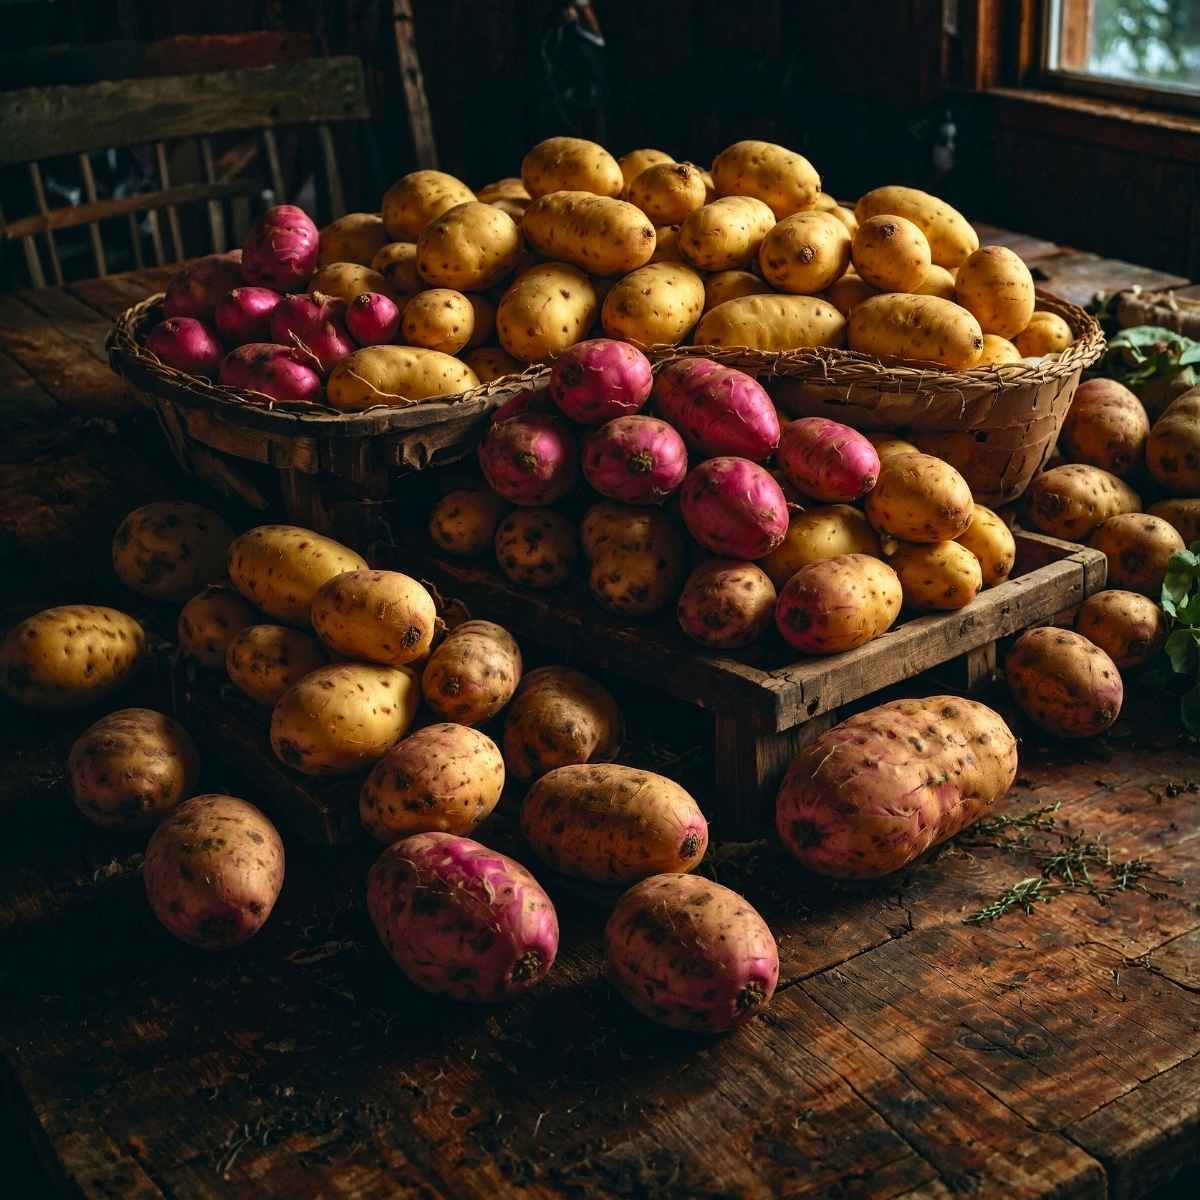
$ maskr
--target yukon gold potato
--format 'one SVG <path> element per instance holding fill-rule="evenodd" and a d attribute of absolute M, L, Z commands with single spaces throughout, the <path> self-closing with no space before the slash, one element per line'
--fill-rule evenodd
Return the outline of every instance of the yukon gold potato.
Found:
<path fill-rule="evenodd" d="M 115 609 L 92 605 L 70 605 L 47 609 L 30 616 L 9 630 L 0 649 L 0 690 L 20 705 L 38 709 L 67 709 L 81 707 L 106 697 L 125 683 L 138 666 L 145 647 L 145 633 L 137 620 Z"/>
<path fill-rule="evenodd" d="M 686 260 L 698 269 L 709 271 L 721 271 L 742 267 L 754 260 L 763 239 L 775 223 L 775 217 L 768 205 L 750 196 L 732 195 L 709 203 L 689 215 L 680 226 L 678 244 Z"/>
<path fill-rule="evenodd" d="M 475 557 L 492 546 L 496 529 L 508 507 L 505 501 L 489 489 L 482 487 L 454 489 L 438 501 L 431 512 L 429 530 L 432 540 L 447 553 L 462 557 Z"/>
<path fill-rule="evenodd" d="M 426 726 L 398 742 L 375 765 L 360 791 L 359 815 L 366 832 L 387 845 L 414 834 L 434 831 L 468 836 L 495 808 L 504 786 L 505 770 L 499 749 L 490 737 L 472 728 L 456 723 L 438 723 Z"/>
<path fill-rule="evenodd" d="M 712 162 L 712 176 L 719 196 L 753 197 L 767 204 L 778 220 L 811 206 L 821 192 L 821 181 L 814 167 L 806 158 L 777 144 L 756 140 L 743 140 L 728 146 Z"/>
<path fill-rule="evenodd" d="M 796 571 L 810 563 L 850 554 L 881 557 L 879 538 L 861 511 L 848 504 L 822 505 L 792 513 L 785 541 L 758 563 L 777 589 L 781 589 Z"/>
<path fill-rule="evenodd" d="M 442 172 L 433 170 L 418 170 L 402 177 L 385 192 L 382 199 L 382 218 L 389 237 L 395 241 L 415 243 L 429 223 L 446 211 L 458 205 L 475 200 L 475 196 L 469 187 L 454 177 Z"/>
<path fill-rule="evenodd" d="M 432 287 L 450 288 L 465 292 L 485 290 L 515 270 L 521 251 L 521 231 L 511 216 L 492 205 L 471 201 L 448 210 L 429 223 L 418 239 L 417 264 L 421 277 Z"/>
<path fill-rule="evenodd" d="M 919 447 L 912 442 L 893 434 L 877 433 L 871 433 L 866 435 L 876 451 L 881 463 L 885 457 L 895 454 L 920 453 Z"/>
<path fill-rule="evenodd" d="M 862 221 L 852 243 L 853 264 L 860 277 L 882 291 L 897 292 L 920 292 L 930 274 L 931 257 L 929 244 L 921 228 L 901 215 L 877 215 Z"/>
<path fill-rule="evenodd" d="M 1039 310 L 1034 312 L 1027 326 L 1013 337 L 1013 342 L 1023 357 L 1037 357 L 1060 352 L 1068 348 L 1074 340 L 1074 335 L 1068 323 L 1060 316 L 1051 312 Z"/>
<path fill-rule="evenodd" d="M 865 644 L 886 631 L 899 615 L 903 599 L 900 581 L 892 567 L 875 558 L 859 554 L 848 554 L 809 563 L 795 572 L 780 591 L 775 613 L 776 627 L 789 646 L 808 654 L 835 654 Z"/>
<path fill-rule="evenodd" d="M 656 550 L 663 553 L 678 544 L 679 533 L 676 526 L 667 515 L 658 509 L 625 505 L 610 501 L 603 501 L 591 506 L 585 514 L 581 528 L 581 545 L 586 558 L 591 562 L 611 551 L 633 551 Z"/>
<path fill-rule="evenodd" d="M 983 335 L 975 318 L 959 305 L 935 296 L 904 294 L 881 294 L 854 307 L 848 322 L 848 344 L 850 349 L 878 357 L 931 361 L 953 369 L 968 369 L 976 365 L 983 348 Z"/>
<path fill-rule="evenodd" d="M 335 262 L 321 267 L 312 277 L 307 290 L 309 294 L 331 296 L 350 304 L 360 295 L 367 292 L 383 294 L 389 298 L 396 298 L 391 285 L 380 272 L 357 263 Z"/>
<path fill-rule="evenodd" d="M 1168 623 L 1166 615 L 1155 600 L 1131 591 L 1109 589 L 1091 595 L 1079 608 L 1074 619 L 1074 630 L 1104 651 L 1122 672 L 1140 666 L 1159 653 L 1167 637 Z"/>
<path fill-rule="evenodd" d="M 656 243 L 654 252 L 648 263 L 670 262 L 679 263 L 686 262 L 678 242 L 679 232 L 682 225 L 678 224 L 655 226 Z"/>
<path fill-rule="evenodd" d="M 350 774 L 370 766 L 404 735 L 416 712 L 421 694 L 417 677 L 409 668 L 344 662 L 318 668 L 293 685 L 277 702 L 271 716 L 270 738 L 273 751 L 282 763 L 307 775 L 322 776 Z"/>
<path fill-rule="evenodd" d="M 113 538 L 112 551 L 113 568 L 120 581 L 134 591 L 151 599 L 181 602 L 224 575 L 226 555 L 234 533 L 219 515 L 199 505 L 182 501 L 158 501 L 134 510 L 122 521 Z"/>
<path fill-rule="evenodd" d="M 529 195 L 535 199 L 556 192 L 584 192 L 603 197 L 617 197 L 627 182 L 618 163 L 605 148 L 595 142 L 573 137 L 559 136 L 548 138 L 528 150 L 521 164 L 521 179 Z"/>
<path fill-rule="evenodd" d="M 204 588 L 181 609 L 177 625 L 178 646 L 182 654 L 207 668 L 218 669 L 223 668 L 228 645 L 240 631 L 257 620 L 257 611 L 229 584 L 214 584 Z"/>
<path fill-rule="evenodd" d="M 688 577 L 677 604 L 677 619 L 683 632 L 699 644 L 715 649 L 741 648 L 759 639 L 770 625 L 776 600 L 776 587 L 761 567 L 753 563 L 730 560 L 713 559 L 701 563 Z"/>
<path fill-rule="evenodd" d="M 467 391 L 479 385 L 478 377 L 463 361 L 439 351 L 417 347 L 389 345 L 379 345 L 360 349 L 338 362 L 327 380 L 326 395 L 329 405 L 344 412 L 358 412 L 380 405 L 417 402 Z"/>
<path fill-rule="evenodd" d="M 781 291 L 798 294 L 815 295 L 842 277 L 850 260 L 851 238 L 845 227 L 828 213 L 801 211 L 781 220 L 768 231 L 759 247 L 758 256 L 759 269 L 766 280 Z"/>
<path fill-rule="evenodd" d="M 984 334 L 982 351 L 975 365 L 978 367 L 1007 365 L 1022 362 L 1022 354 L 1010 340 L 994 334 Z"/>
<path fill-rule="evenodd" d="M 408 344 L 452 355 L 467 346 L 474 332 L 474 309 L 470 300 L 461 292 L 448 288 L 431 288 L 414 295 L 404 309 L 401 327 L 403 340 Z"/>
<path fill-rule="evenodd" d="M 423 672 L 421 683 L 425 702 L 438 716 L 465 725 L 476 725 L 496 715 L 511 698 L 522 675 L 522 658 L 516 642 L 504 628 L 489 621 L 473 620 L 463 623 L 450 630 L 431 656 Z"/>
<path fill-rule="evenodd" d="M 897 543 L 889 548 L 887 561 L 900 578 L 905 606 L 922 612 L 951 611 L 963 608 L 975 598 L 983 586 L 981 565 L 973 553 L 957 541 L 943 541 L 934 543 Z"/>
<path fill-rule="evenodd" d="M 553 356 L 586 337 L 597 315 L 598 305 L 596 290 L 588 276 L 578 268 L 566 262 L 543 263 L 519 275 L 500 301 L 496 318 L 497 334 L 505 351 L 522 362 L 537 362 Z"/>
<path fill-rule="evenodd" d="M 647 148 L 630 151 L 617 159 L 618 165 L 622 173 L 626 188 L 642 172 L 652 166 L 665 163 L 671 163 L 675 161 L 670 155 L 657 149 Z"/>
<path fill-rule="evenodd" d="M 932 263 L 949 268 L 959 267 L 979 246 L 978 236 L 968 221 L 954 208 L 928 193 L 909 187 L 891 185 L 873 189 L 860 198 L 855 207 L 855 215 L 860 224 L 875 215 L 893 215 L 906 218 L 918 226 L 925 235 L 930 247 Z"/>
<path fill-rule="evenodd" d="M 684 340 L 698 321 L 703 310 L 705 294 L 704 282 L 694 270 L 680 263 L 660 263 L 649 264 L 627 275 L 613 286 L 604 300 L 601 317 L 604 330 L 609 336 L 644 345 L 677 344 Z"/>
<path fill-rule="evenodd" d="M 691 213 L 704 205 L 706 197 L 705 183 L 698 169 L 693 164 L 672 162 L 653 165 L 641 172 L 627 187 L 625 198 L 647 215 L 656 226 L 680 224 Z"/>
<path fill-rule="evenodd" d="M 528 791 L 521 808 L 521 830 L 537 856 L 558 872 L 602 884 L 629 884 L 663 871 L 688 872 L 698 865 L 708 847 L 708 825 L 694 798 L 675 781 L 645 770 L 618 764 L 564 765 L 541 776 Z"/>
<path fill-rule="evenodd" d="M 230 681 L 256 704 L 271 708 L 289 688 L 311 672 L 327 663 L 326 655 L 315 638 L 300 630 L 278 625 L 261 624 L 249 626 L 240 631 L 230 643 L 226 653 L 225 666 Z"/>
<path fill-rule="evenodd" d="M 844 206 L 835 204 L 834 206 L 820 211 L 827 211 L 844 225 L 852 239 L 858 230 L 859 224 L 852 209 Z"/>
<path fill-rule="evenodd" d="M 525 369 L 526 364 L 517 360 L 504 349 L 497 346 L 482 346 L 466 351 L 461 355 L 462 359 L 473 372 L 481 385 L 485 385 L 510 374 L 518 374 Z"/>
<path fill-rule="evenodd" d="M 1081 542 L 1099 525 L 1110 517 L 1125 513 L 1138 513 L 1142 507 L 1140 496 L 1123 481 L 1101 468 L 1080 464 L 1068 464 L 1043 472 L 1033 479 L 1025 495 L 1026 514 L 1033 526 L 1041 532 L 1070 541 Z"/>
<path fill-rule="evenodd" d="M 284 881 L 284 847 L 276 829 L 263 813 L 246 801 L 227 795 L 207 794 L 185 801 L 158 827 L 147 845 L 143 870 L 147 899 L 155 916 L 171 934 L 189 944 L 206 949 L 224 949 L 244 943 L 268 920 Z"/>
<path fill-rule="evenodd" d="M 526 507 L 513 510 L 501 521 L 495 535 L 495 551 L 497 563 L 505 577 L 518 585 L 537 588 L 557 587 L 567 579 L 577 554 L 577 541 L 574 527 L 566 517 L 553 509 L 540 507 Z"/>
<path fill-rule="evenodd" d="M 865 497 L 866 516 L 876 530 L 906 541 L 932 543 L 955 539 L 969 528 L 972 518 L 974 506 L 969 486 L 957 470 L 942 460 L 927 454 L 893 454 L 882 460 L 876 487 Z"/>
<path fill-rule="evenodd" d="M 1016 739 L 1000 715 L 978 702 L 951 695 L 893 701 L 857 714 L 808 743 L 793 760 L 776 799 L 776 829 L 786 849 L 809 870 L 834 878 L 869 879 L 893 873 L 982 817 L 1011 788 L 1018 766 Z"/>
<path fill-rule="evenodd" d="M 163 713 L 143 708 L 128 708 L 111 713 L 88 728 L 72 745 L 67 765 L 68 782 L 77 809 L 92 823 L 108 829 L 135 830 L 154 826 L 195 790 L 201 760 L 191 737 L 179 723 Z"/>
<path fill-rule="evenodd" d="M 417 269 L 417 246 L 415 242 L 389 242 L 380 248 L 369 264 L 371 269 L 382 275 L 397 296 L 406 296 L 421 290 L 426 286 Z"/>
<path fill-rule="evenodd" d="M 810 346 L 839 346 L 844 343 L 846 319 L 833 305 L 818 297 L 794 295 L 756 295 L 727 300 L 703 316 L 694 333 L 693 344 L 706 346 L 739 347 L 771 351 Z"/>
<path fill-rule="evenodd" d="M 390 239 L 380 214 L 358 212 L 347 214 L 335 220 L 320 231 L 319 250 L 317 265 L 321 267 L 337 262 L 357 263 L 372 267 L 375 256 Z"/>
<path fill-rule="evenodd" d="M 1194 541 L 1200 540 L 1200 499 L 1172 499 L 1159 502 L 1149 507 L 1147 512 L 1164 520 L 1178 531 L 1189 548 Z"/>
<path fill-rule="evenodd" d="M 229 578 L 244 597 L 264 613 L 288 624 L 308 626 L 311 601 L 319 587 L 328 580 L 345 571 L 366 569 L 367 565 L 362 557 L 344 545 L 302 527 L 287 525 L 263 525 L 252 529 L 235 539 L 229 549 Z"/>
<path fill-rule="evenodd" d="M 674 526 L 668 525 L 652 544 L 640 549 L 604 549 L 592 559 L 588 580 L 589 590 L 599 604 L 618 615 L 630 617 L 648 616 L 676 600 L 683 579 L 685 556 L 682 540 Z"/>
<path fill-rule="evenodd" d="M 983 588 L 991 587 L 1005 580 L 1011 572 L 1015 562 L 1016 549 L 1013 534 L 1003 519 L 990 509 L 975 503 L 970 524 L 955 540 L 973 554 L 978 561 L 981 571 Z"/>
<path fill-rule="evenodd" d="M 879 294 L 879 290 L 856 274 L 847 273 L 833 283 L 821 293 L 821 297 L 829 302 L 845 317 L 849 317 L 854 308 L 866 300 Z"/>
<path fill-rule="evenodd" d="M 352 570 L 334 577 L 321 586 L 312 598 L 310 618 L 314 630 L 324 645 L 337 657 L 400 666 L 427 657 L 439 622 L 435 604 L 428 590 L 416 580 L 400 572 L 373 570 Z"/>
<path fill-rule="evenodd" d="M 1173 526 L 1160 518 L 1141 512 L 1120 514 L 1107 518 L 1092 532 L 1089 545 L 1105 554 L 1108 563 L 1107 582 L 1112 586 L 1156 597 L 1160 594 L 1163 580 L 1171 555 L 1186 548 L 1183 539 Z"/>
<path fill-rule="evenodd" d="M 1141 461 L 1150 432 L 1149 416 L 1135 394 L 1114 379 L 1094 378 L 1081 383 L 1076 391 L 1059 436 L 1059 447 L 1070 461 L 1100 467 L 1123 478 Z"/>
<path fill-rule="evenodd" d="M 753 295 L 772 294 L 773 288 L 755 273 L 748 270 L 727 270 L 713 273 L 704 280 L 705 298 L 703 312 L 705 313 L 725 301 Z"/>
<path fill-rule="evenodd" d="M 592 762 L 605 762 L 615 757 L 623 737 L 623 722 L 619 708 L 607 689 L 582 673 L 566 667 L 542 667 L 525 674 L 506 715 L 502 746 L 507 772 L 516 779 L 526 783 L 557 767 Z"/>
<path fill-rule="evenodd" d="M 532 198 L 521 179 L 517 177 L 503 177 L 491 183 L 486 184 L 476 190 L 476 199 L 485 202 L 492 202 L 498 199 L 505 198 L 528 201 Z"/>
<path fill-rule="evenodd" d="M 955 276 L 946 268 L 932 262 L 920 285 L 909 290 L 917 294 L 932 295 L 952 301 L 956 299 L 955 286 Z"/>
<path fill-rule="evenodd" d="M 473 328 L 471 336 L 466 345 L 467 350 L 477 348 L 492 340 L 495 328 L 496 304 L 488 295 L 481 293 L 472 293 L 466 296 L 473 310 Z"/>
<path fill-rule="evenodd" d="M 1120 713 L 1124 696 L 1122 680 L 1114 662 L 1103 650 L 1078 633 L 1051 626 L 1027 630 L 1016 641 L 1005 659 L 1005 676 L 1016 704 L 1039 726 L 1060 737 L 1094 737 L 1112 725 Z"/>
<path fill-rule="evenodd" d="M 1192 388 L 1173 401 L 1154 424 L 1145 447 L 1146 466 L 1157 481 L 1173 495 L 1188 497 L 1200 495 L 1200 388 Z"/>
<path fill-rule="evenodd" d="M 570 263 L 592 274 L 604 276 L 624 274 L 647 263 L 655 250 L 655 226 L 640 210 L 626 202 L 577 190 L 555 192 L 534 201 L 527 210 L 522 226 L 526 239 L 534 249 L 552 259 Z"/>
<path fill-rule="evenodd" d="M 975 316 L 983 332 L 1011 338 L 1018 334 L 1028 326 L 1035 307 L 1035 290 L 1032 275 L 1023 260 L 1011 250 L 1003 246 L 991 245 L 975 251 L 961 264 L 955 277 L 955 299 Z"/>

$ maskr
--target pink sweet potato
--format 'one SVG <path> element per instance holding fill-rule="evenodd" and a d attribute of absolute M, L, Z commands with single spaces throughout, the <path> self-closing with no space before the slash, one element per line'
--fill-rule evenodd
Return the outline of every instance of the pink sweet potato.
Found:
<path fill-rule="evenodd" d="M 1122 679 L 1115 664 L 1108 654 L 1079 633 L 1050 626 L 1028 630 L 1016 640 L 1005 661 L 1005 675 L 1016 703 L 1035 723 L 1053 734 L 1064 737 L 1095 737 L 1113 724 L 1121 710 L 1124 696 Z"/>
<path fill-rule="evenodd" d="M 301 293 L 285 296 L 272 312 L 270 327 L 271 342 L 307 351 L 320 364 L 321 372 L 326 372 L 356 349 L 345 324 L 345 302 L 337 298 L 320 294 Z"/>
<path fill-rule="evenodd" d="M 681 489 L 681 512 L 685 524 L 695 540 L 719 556 L 743 560 L 763 558 L 782 542 L 787 532 L 789 520 L 787 504 L 780 486 L 766 469 L 746 459 L 735 457 L 716 457 L 703 462 L 690 471 Z"/>
<path fill-rule="evenodd" d="M 247 283 L 269 287 L 282 292 L 300 291 L 307 285 L 316 268 L 319 249 L 319 233 L 314 223 L 303 210 L 293 205 L 278 205 L 268 210 L 250 230 L 242 248 L 242 269 Z"/>
<path fill-rule="evenodd" d="M 586 425 L 598 425 L 610 420 L 638 412 L 646 402 L 651 390 L 652 376 L 649 360 L 638 349 L 628 343 L 611 339 L 599 338 L 576 343 L 556 358 L 551 374 L 550 395 L 557 407 L 570 419 Z"/>
<path fill-rule="evenodd" d="M 896 871 L 983 816 L 1011 787 L 1017 768 L 1016 740 L 1001 717 L 983 704 L 951 695 L 894 701 L 854 715 L 805 746 L 792 761 L 776 799 L 776 828 L 785 847 L 807 868 L 822 875 L 852 879 L 876 878 Z"/>
<path fill-rule="evenodd" d="M 211 322 L 217 304 L 225 294 L 243 283 L 242 251 L 236 250 L 231 252 L 206 256 L 190 262 L 173 275 L 167 284 L 164 305 L 165 315 L 169 317 L 189 317 Z"/>
<path fill-rule="evenodd" d="M 269 343 L 249 343 L 230 352 L 221 363 L 219 378 L 221 384 L 245 391 L 259 393 L 276 402 L 290 404 L 320 404 L 322 397 L 321 377 L 306 354 L 296 348 Z"/>
<path fill-rule="evenodd" d="M 209 378 L 216 377 L 224 352 L 211 330 L 201 320 L 185 317 L 171 317 L 154 326 L 146 335 L 145 347 L 165 364 L 180 371 Z"/>
<path fill-rule="evenodd" d="M 565 422 L 558 417 L 527 409 L 505 419 L 493 419 L 479 449 L 478 455 L 483 474 L 494 491 L 513 504 L 524 506 L 541 506 L 553 504 L 571 490 L 576 480 L 578 456 L 574 438 Z"/>
<path fill-rule="evenodd" d="M 762 917 L 740 894 L 698 875 L 670 873 L 650 876 L 622 895 L 608 920 L 604 935 L 607 972 L 611 983 L 632 1006 L 651 1019 L 670 1028 L 707 1033 L 725 1032 L 753 1017 L 770 1003 L 778 981 L 779 963 L 776 941 Z"/>
<path fill-rule="evenodd" d="M 358 296 L 346 307 L 345 324 L 351 336 L 360 347 L 393 343 L 401 324 L 401 309 L 391 298 L 380 293 L 364 292 Z"/>
<path fill-rule="evenodd" d="M 659 504 L 680 486 L 687 472 L 687 450 L 681 437 L 671 425 L 654 417 L 632 415 L 614 419 L 588 435 L 583 444 L 581 465 L 584 475 L 590 485 L 604 497 L 634 505 Z"/>
<path fill-rule="evenodd" d="M 688 358 L 669 364 L 660 371 L 655 381 L 653 393 L 657 412 L 678 429 L 689 449 L 699 459 L 720 456 L 735 456 L 761 463 L 774 453 L 780 441 L 780 424 L 775 407 L 767 393 L 751 376 L 703 358 Z"/>
<path fill-rule="evenodd" d="M 509 999 L 537 985 L 549 971 L 557 954 L 559 931 L 555 907 L 532 875 L 518 863 L 468 838 L 433 831 L 397 841 L 378 858 L 368 874 L 368 910 L 377 933 L 394 961 L 415 985 L 429 992 L 465 1001 L 492 1002 Z"/>
<path fill-rule="evenodd" d="M 247 286 L 235 288 L 225 294 L 217 304 L 214 317 L 216 327 L 226 345 L 232 348 L 252 342 L 265 342 L 269 340 L 271 314 L 282 298 L 280 293 L 268 288 Z"/>
<path fill-rule="evenodd" d="M 864 495 L 874 487 L 880 471 L 880 459 L 873 445 L 863 434 L 841 423 L 824 418 L 812 417 L 791 421 L 783 432 L 776 460 L 788 480 L 802 494 L 827 503 L 849 503 Z"/>

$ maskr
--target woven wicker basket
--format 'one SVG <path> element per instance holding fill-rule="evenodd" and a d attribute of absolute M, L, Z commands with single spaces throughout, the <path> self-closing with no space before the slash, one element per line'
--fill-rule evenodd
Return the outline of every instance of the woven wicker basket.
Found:
<path fill-rule="evenodd" d="M 280 508 L 290 519 L 364 549 L 387 533 L 382 512 L 387 501 L 396 499 L 398 478 L 461 459 L 474 449 L 488 413 L 519 392 L 546 379 L 549 370 L 539 366 L 443 400 L 377 406 L 354 414 L 320 406 L 279 405 L 266 396 L 222 386 L 168 367 L 141 344 L 145 331 L 162 318 L 161 295 L 153 295 L 124 312 L 108 335 L 107 348 L 112 368 L 138 390 L 157 415 L 174 454 L 184 470 L 260 509 Z"/>
<path fill-rule="evenodd" d="M 827 348 L 775 352 L 705 347 L 654 348 L 653 357 L 662 362 L 681 355 L 701 355 L 752 374 L 767 385 L 778 405 L 791 416 L 828 416 L 865 431 L 904 431 L 914 442 L 954 464 L 966 478 L 979 502 L 995 506 L 1015 501 L 1051 453 L 1083 369 L 1098 359 L 1106 344 L 1098 322 L 1080 308 L 1039 291 L 1038 307 L 1062 315 L 1077 337 L 1064 353 L 1037 361 L 956 372 L 931 364 L 881 361 L 863 354 Z"/>

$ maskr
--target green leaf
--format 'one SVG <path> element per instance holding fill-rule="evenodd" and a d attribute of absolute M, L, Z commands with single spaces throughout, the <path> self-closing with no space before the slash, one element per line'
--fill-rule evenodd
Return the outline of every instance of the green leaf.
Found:
<path fill-rule="evenodd" d="M 1196 660 L 1196 636 L 1190 629 L 1178 629 L 1169 636 L 1164 646 L 1164 650 L 1171 663 L 1172 670 L 1177 674 L 1189 674 L 1193 671 Z"/>
<path fill-rule="evenodd" d="M 1188 691 L 1181 699 L 1180 710 L 1182 722 L 1186 730 L 1193 735 L 1200 735 L 1200 685 Z"/>
<path fill-rule="evenodd" d="M 1191 572 L 1187 570 L 1168 570 L 1164 576 L 1161 590 L 1160 603 L 1165 612 L 1172 618 L 1178 617 L 1178 610 L 1186 601 L 1193 579 Z"/>
<path fill-rule="evenodd" d="M 1196 344 L 1182 353 L 1177 360 L 1177 364 L 1179 368 L 1187 367 L 1193 364 L 1200 363 L 1200 344 Z"/>
<path fill-rule="evenodd" d="M 1177 610 L 1176 619 L 1179 626 L 1195 627 L 1200 626 L 1200 591 L 1190 595 L 1186 602 Z"/>

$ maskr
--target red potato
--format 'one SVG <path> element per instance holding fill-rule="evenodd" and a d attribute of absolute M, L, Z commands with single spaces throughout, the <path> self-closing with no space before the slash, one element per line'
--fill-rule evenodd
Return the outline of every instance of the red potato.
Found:
<path fill-rule="evenodd" d="M 791 763 L 776 800 L 776 829 L 785 847 L 806 869 L 835 878 L 870 879 L 893 873 L 986 814 L 1011 786 L 1017 772 L 1017 742 L 1001 717 L 983 704 L 951 695 L 894 701 L 854 715 L 805 746 Z"/>
<path fill-rule="evenodd" d="M 899 614 L 903 600 L 902 585 L 894 569 L 884 562 L 864 554 L 846 554 L 808 563 L 797 570 L 781 589 L 775 610 L 775 623 L 780 634 L 789 645 L 807 654 L 830 654 L 843 652 L 867 643 L 890 628 Z"/>
<path fill-rule="evenodd" d="M 432 831 L 401 840 L 383 852 L 368 874 L 367 907 L 374 927 L 389 954 L 413 984 L 425 991 L 463 1001 L 492 1002 L 510 999 L 536 986 L 548 974 L 557 954 L 559 934 L 557 914 L 548 896 L 530 873 L 517 862 L 470 839 Z"/>
<path fill-rule="evenodd" d="M 325 373 L 357 349 L 345 325 L 346 303 L 339 298 L 317 294 L 299 293 L 283 297 L 272 313 L 270 325 L 271 342 L 305 351 L 319 364 L 321 372 Z"/>
<path fill-rule="evenodd" d="M 660 504 L 679 487 L 687 473 L 688 456 L 683 440 L 671 425 L 654 417 L 632 415 L 614 419 L 588 435 L 582 447 L 581 465 L 586 481 L 599 493 L 609 499 L 633 505 Z"/>
<path fill-rule="evenodd" d="M 350 335 L 360 347 L 393 343 L 400 328 L 402 310 L 391 298 L 380 293 L 364 292 L 355 298 L 345 311 L 345 325 Z"/>
<path fill-rule="evenodd" d="M 314 223 L 303 210 L 293 205 L 278 205 L 265 212 L 250 230 L 242 247 L 242 269 L 247 283 L 273 288 L 281 292 L 297 292 L 303 290 L 316 269 L 319 250 L 319 233 Z"/>
<path fill-rule="evenodd" d="M 426 704 L 440 717 L 466 725 L 476 725 L 496 715 L 511 699 L 521 678 L 523 666 L 519 647 L 507 630 L 492 622 L 472 619 L 453 628 L 433 652 L 422 674 L 421 685 Z"/>
<path fill-rule="evenodd" d="M 552 504 L 568 493 L 576 481 L 578 455 L 574 437 L 565 422 L 555 416 L 532 411 L 519 411 L 505 419 L 493 419 L 478 451 L 479 461 L 484 475 L 493 490 L 511 503 L 524 506 L 543 506 Z"/>
<path fill-rule="evenodd" d="M 666 872 L 641 881 L 620 898 L 607 923 L 604 936 L 607 973 L 612 984 L 633 1007 L 651 1019 L 670 1028 L 707 1033 L 723 1032 L 746 1022 L 770 1004 L 779 978 L 778 946 L 765 921 L 742 896 L 701 876 Z"/>
<path fill-rule="evenodd" d="M 212 331 L 201 320 L 184 317 L 172 317 L 155 325 L 146 335 L 145 348 L 163 363 L 179 371 L 208 378 L 216 378 L 224 352 Z"/>
<path fill-rule="evenodd" d="M 1005 673 L 1012 695 L 1019 706 L 1035 723 L 1053 734 L 1064 737 L 1093 737 L 1110 727 L 1120 714 L 1124 696 L 1122 680 L 1114 662 L 1106 653 L 1079 633 L 1055 627 L 1043 627 L 1029 630 L 1016 640 L 1005 661 Z"/>
<path fill-rule="evenodd" d="M 792 420 L 782 433 L 777 458 L 778 464 L 791 484 L 803 494 L 826 503 L 849 503 L 872 491 L 880 472 L 880 458 L 872 444 L 864 435 L 849 427 L 825 418 L 811 417 Z"/>
<path fill-rule="evenodd" d="M 634 414 L 642 408 L 650 394 L 653 379 L 649 361 L 641 351 L 625 342 L 604 338 L 598 338 L 577 343 L 563 351 L 555 360 L 550 379 L 550 396 L 558 408 L 570 419 L 585 425 L 598 425 L 615 418 Z"/>
<path fill-rule="evenodd" d="M 163 307 L 166 317 L 188 317 L 206 321 L 211 320 L 218 302 L 225 294 L 243 283 L 242 252 L 238 250 L 231 252 L 206 256 L 190 262 L 173 275 L 167 284 Z"/>
<path fill-rule="evenodd" d="M 689 532 L 696 541 L 719 556 L 743 560 L 754 560 L 766 556 L 782 542 L 788 530 L 788 507 L 780 486 L 764 468 L 746 459 L 726 456 L 707 460 L 691 470 L 684 482 L 681 493 L 681 514 Z"/>
<path fill-rule="evenodd" d="M 322 403 L 323 394 L 321 377 L 308 356 L 296 348 L 270 343 L 249 343 L 233 350 L 222 361 L 219 374 L 219 384 L 260 396 L 268 402 L 296 405 L 310 405 Z"/>
<path fill-rule="evenodd" d="M 232 348 L 253 342 L 266 342 L 270 340 L 271 314 L 282 298 L 280 293 L 268 288 L 247 286 L 234 288 L 222 297 L 215 308 L 214 323 L 224 343 Z"/>

